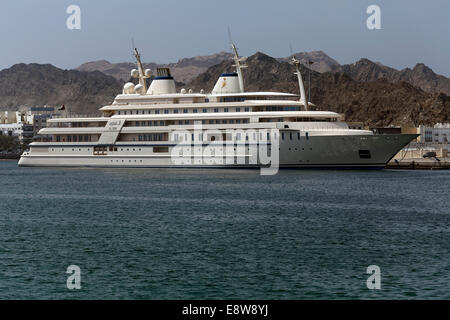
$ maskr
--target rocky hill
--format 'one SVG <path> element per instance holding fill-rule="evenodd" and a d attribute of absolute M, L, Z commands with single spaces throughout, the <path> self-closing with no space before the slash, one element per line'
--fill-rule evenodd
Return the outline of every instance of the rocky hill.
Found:
<path fill-rule="evenodd" d="M 313 63 L 309 65 L 310 69 L 320 73 L 331 72 L 345 73 L 353 79 L 357 81 L 366 82 L 374 81 L 380 79 L 386 79 L 391 82 L 405 81 L 428 92 L 444 93 L 450 96 L 450 78 L 435 73 L 428 67 L 419 62 L 413 69 L 407 68 L 399 70 L 386 66 L 378 62 L 376 63 L 364 58 L 352 64 L 342 65 L 322 51 L 312 51 L 310 52 L 299 52 L 294 54 L 304 65 L 308 66 L 307 61 L 312 61 Z M 221 63 L 225 61 L 229 62 L 232 57 L 231 53 L 225 52 L 220 52 L 212 55 L 180 59 L 178 62 L 166 64 L 144 63 L 144 68 L 156 69 L 158 67 L 170 67 L 172 73 L 177 81 L 181 84 L 185 84 L 190 82 L 210 67 Z M 130 77 L 130 70 L 136 67 L 134 63 L 129 62 L 117 63 L 111 63 L 105 60 L 98 60 L 100 61 L 88 62 L 80 66 L 75 70 L 82 71 L 100 71 L 117 79 L 123 81 L 128 81 Z M 276 58 L 280 62 L 289 62 L 293 56 L 281 58 Z"/>
<path fill-rule="evenodd" d="M 311 101 L 316 104 L 317 109 L 334 111 L 344 114 L 348 121 L 359 121 L 372 126 L 405 125 L 431 124 L 450 121 L 450 99 L 446 94 L 430 93 L 426 92 L 404 81 L 391 82 L 385 79 L 378 79 L 374 81 L 356 81 L 346 73 L 341 71 L 320 73 L 311 70 Z M 244 71 L 246 91 L 283 91 L 298 93 L 298 86 L 293 67 L 288 63 L 279 61 L 262 53 L 257 53 L 248 59 L 249 68 Z M 225 61 L 220 64 L 212 67 L 189 83 L 186 88 L 211 90 L 218 76 L 224 71 L 232 71 L 232 62 Z M 307 92 L 308 90 L 308 83 L 307 79 L 308 69 L 302 65 L 301 69 Z"/>
<path fill-rule="evenodd" d="M 63 70 L 48 64 L 33 64 L 17 64 L 9 68 L 0 71 L 0 109 L 7 110 L 14 110 L 23 105 L 34 106 L 42 106 L 46 105 L 55 106 L 65 105 L 69 112 L 84 113 L 96 113 L 100 106 L 111 103 L 117 93 L 121 91 L 122 83 L 114 78 L 98 71 L 90 72 L 82 72 L 74 70 Z"/>
<path fill-rule="evenodd" d="M 188 58 L 184 58 L 175 63 L 164 64 L 150 63 L 143 63 L 144 68 L 156 69 L 158 67 L 169 67 L 174 78 L 181 83 L 186 83 L 194 79 L 195 77 L 204 72 L 210 67 L 225 61 L 231 60 L 232 54 L 228 52 L 220 52 L 215 54 L 204 56 L 199 56 Z M 130 69 L 136 68 L 136 64 L 129 62 L 115 63 L 111 63 L 105 60 L 97 60 L 99 61 L 88 62 L 79 66 L 76 70 L 81 71 L 100 71 L 119 80 L 126 81 L 130 78 Z M 339 67 L 339 63 L 327 55 L 322 51 L 314 51 L 310 52 L 301 52 L 294 54 L 301 62 L 306 64 L 306 61 L 312 61 L 311 69 L 320 72 L 326 72 Z M 292 56 L 277 59 L 280 61 L 289 61 Z"/>
<path fill-rule="evenodd" d="M 360 121 L 373 126 L 431 124 L 438 122 L 450 122 L 450 98 L 445 93 L 427 92 L 404 80 L 414 81 L 423 80 L 422 86 L 441 84 L 449 79 L 436 75 L 425 66 L 419 65 L 410 71 L 402 70 L 402 77 L 394 77 L 396 70 L 366 60 L 362 60 L 354 66 L 342 66 L 335 70 L 322 73 L 301 66 L 307 93 L 309 88 L 308 73 L 311 73 L 311 101 L 315 103 L 318 109 L 335 111 L 344 114 L 348 121 Z M 116 95 L 121 92 L 123 82 L 96 70 L 101 66 L 109 70 L 110 64 L 104 61 L 94 65 L 86 64 L 83 71 L 59 69 L 51 65 L 31 64 L 18 64 L 0 71 L 0 109 L 14 110 L 23 105 L 40 106 L 46 105 L 57 106 L 64 104 L 70 112 L 95 114 L 100 106 L 111 103 Z M 246 91 L 282 91 L 298 93 L 298 87 L 293 65 L 258 52 L 248 58 L 249 67 L 244 72 Z M 231 59 L 227 59 L 208 68 L 183 87 L 189 89 L 210 91 L 221 73 L 233 70 Z M 194 61 L 179 61 L 180 66 L 202 66 L 205 62 L 201 58 Z M 436 77 L 436 82 L 424 80 Z M 180 83 L 177 88 L 182 88 Z"/>
<path fill-rule="evenodd" d="M 312 51 L 310 52 L 299 52 L 285 58 L 279 58 L 278 60 L 282 62 L 289 62 L 294 55 L 298 59 L 299 59 L 301 63 L 308 66 L 307 61 L 314 62 L 310 65 L 310 69 L 321 73 L 330 71 L 339 67 L 341 65 L 337 61 L 332 58 L 322 51 Z"/>
<path fill-rule="evenodd" d="M 207 70 L 208 67 L 215 65 L 225 60 L 231 59 L 231 53 L 224 52 L 220 52 L 215 54 L 206 56 L 198 56 L 190 58 L 184 58 L 175 63 L 164 64 L 148 63 L 143 63 L 144 68 L 156 69 L 158 67 L 169 67 L 174 78 L 178 81 L 182 83 L 189 81 L 198 75 Z M 82 64 L 75 70 L 82 71 L 100 71 L 117 79 L 123 81 L 127 81 L 130 77 L 130 70 L 136 68 L 136 64 L 131 62 L 115 63 L 111 63 L 105 60 L 100 60 Z"/>
<path fill-rule="evenodd" d="M 399 70 L 385 66 L 380 63 L 376 63 L 366 59 L 360 59 L 360 60 L 352 64 L 338 66 L 333 69 L 333 71 L 346 73 L 353 79 L 357 81 L 361 81 L 365 82 L 370 81 L 374 81 L 380 79 L 384 79 L 393 82 L 405 81 L 428 92 L 441 92 L 450 95 L 450 78 L 434 73 L 433 70 L 426 66 L 422 63 L 418 63 L 413 69 L 407 68 Z"/>

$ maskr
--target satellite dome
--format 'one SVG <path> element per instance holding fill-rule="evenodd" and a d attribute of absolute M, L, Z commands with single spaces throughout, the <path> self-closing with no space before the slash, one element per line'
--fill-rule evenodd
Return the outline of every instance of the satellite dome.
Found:
<path fill-rule="evenodd" d="M 181 94 L 185 94 L 186 93 L 186 89 L 182 88 L 180 92 Z"/>
<path fill-rule="evenodd" d="M 151 69 L 146 69 L 144 73 L 146 77 L 150 77 L 151 75 Z"/>
<path fill-rule="evenodd" d="M 142 95 L 143 94 L 145 94 L 145 89 L 143 85 L 139 84 L 138 83 L 135 87 L 136 94 L 137 93 Z"/>
<path fill-rule="evenodd" d="M 123 93 L 126 94 L 134 94 L 135 92 L 135 86 L 132 82 L 129 82 L 125 83 L 125 84 L 123 88 Z"/>
<path fill-rule="evenodd" d="M 131 77 L 134 78 L 138 78 L 139 76 L 139 71 L 136 69 L 132 69 L 131 72 Z"/>

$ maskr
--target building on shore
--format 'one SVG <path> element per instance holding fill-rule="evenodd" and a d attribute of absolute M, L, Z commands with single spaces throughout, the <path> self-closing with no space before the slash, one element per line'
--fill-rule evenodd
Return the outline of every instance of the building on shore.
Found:
<path fill-rule="evenodd" d="M 34 140 L 43 141 L 48 141 L 47 137 L 38 135 L 39 130 L 47 126 L 47 120 L 51 118 L 61 116 L 63 112 L 54 107 L 43 106 L 45 107 L 21 107 L 16 111 L 0 111 L 0 134 L 17 137 L 20 143 L 28 143 Z"/>
<path fill-rule="evenodd" d="M 450 141 L 450 123 L 443 124 L 439 123 L 431 127 L 420 125 L 418 129 L 418 133 L 420 134 L 419 141 L 423 143 L 439 143 L 448 144 Z"/>
<path fill-rule="evenodd" d="M 18 123 L 0 123 L 0 135 L 10 136 L 17 137 L 20 143 L 28 143 L 32 141 L 34 134 L 33 127 L 34 126 L 29 124 L 20 122 Z"/>

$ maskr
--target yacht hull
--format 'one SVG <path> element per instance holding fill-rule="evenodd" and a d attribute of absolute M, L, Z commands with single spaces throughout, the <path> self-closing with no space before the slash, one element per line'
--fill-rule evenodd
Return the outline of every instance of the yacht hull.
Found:
<path fill-rule="evenodd" d="M 297 138 L 286 133 L 284 140 L 279 140 L 279 168 L 370 168 L 381 169 L 405 146 L 418 135 L 414 134 L 358 135 L 315 136 Z M 93 167 L 134 168 L 138 167 L 145 168 L 153 167 L 166 168 L 256 168 L 268 165 L 245 163 L 240 163 L 235 159 L 233 163 L 205 163 L 205 161 L 186 163 L 175 163 L 169 154 L 153 154 L 151 145 L 139 144 L 131 146 L 121 145 L 115 145 L 119 148 L 117 152 L 107 152 L 101 155 L 93 155 L 93 146 L 46 144 L 48 145 L 33 146 L 30 152 L 26 152 L 21 156 L 18 165 L 24 167 Z M 209 148 L 206 144 L 203 148 Z"/>

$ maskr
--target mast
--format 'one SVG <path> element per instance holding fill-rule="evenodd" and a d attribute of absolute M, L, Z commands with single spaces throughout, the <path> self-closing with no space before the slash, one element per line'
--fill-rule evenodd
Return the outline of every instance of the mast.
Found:
<path fill-rule="evenodd" d="M 236 71 L 238 75 L 239 85 L 240 91 L 244 93 L 244 84 L 242 70 L 243 68 L 247 68 L 247 65 L 244 63 L 247 59 L 247 57 L 239 57 L 236 46 L 232 42 L 231 45 L 232 50 L 233 48 L 233 52 L 234 54 L 233 59 L 235 63 L 233 66 L 236 67 Z"/>
<path fill-rule="evenodd" d="M 296 74 L 298 78 L 300 93 L 300 102 L 302 102 L 304 104 L 306 112 L 308 109 L 308 100 L 307 102 L 305 91 L 303 82 L 302 77 L 300 71 L 300 61 L 294 56 L 293 55 L 291 62 L 295 67 L 296 68 L 296 72 L 293 74 Z"/>
<path fill-rule="evenodd" d="M 139 84 L 143 86 L 146 93 L 147 89 L 146 85 L 146 81 L 145 79 L 149 77 L 144 73 L 144 70 L 140 59 L 140 55 L 137 49 L 138 48 L 134 48 L 134 54 L 136 58 L 138 70 L 139 72 Z"/>

